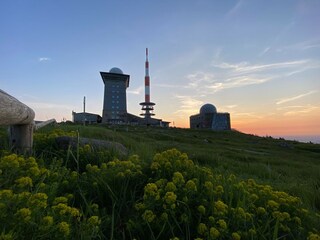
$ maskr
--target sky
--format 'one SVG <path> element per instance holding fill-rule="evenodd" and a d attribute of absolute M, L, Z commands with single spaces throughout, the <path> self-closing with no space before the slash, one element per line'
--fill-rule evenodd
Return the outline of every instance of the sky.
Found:
<path fill-rule="evenodd" d="M 155 117 L 171 122 L 171 126 L 189 128 L 189 115 L 197 114 L 203 104 L 210 103 L 216 106 L 218 112 L 230 112 L 232 128 L 242 132 L 265 136 L 307 136 L 320 137 L 320 0 L 224 0 L 164 0 L 158 1 L 136 0 L 96 0 L 92 1 L 78 0 L 1 0 L 0 8 L 0 88 L 18 99 L 33 109 L 36 114 L 36 120 L 46 120 L 54 118 L 58 121 L 72 120 L 72 111 L 83 112 L 83 97 L 86 96 L 86 112 L 102 114 L 104 86 L 99 71 L 108 71 L 113 67 L 119 67 L 126 74 L 130 75 L 130 84 L 127 90 L 127 108 L 130 113 L 138 115 L 142 112 L 139 103 L 144 101 L 144 77 L 145 47 L 149 48 L 151 100 L 156 103 L 154 109 Z"/>

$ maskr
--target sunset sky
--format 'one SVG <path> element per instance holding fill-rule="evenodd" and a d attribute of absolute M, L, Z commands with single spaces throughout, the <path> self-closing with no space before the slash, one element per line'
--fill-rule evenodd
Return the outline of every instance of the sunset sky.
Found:
<path fill-rule="evenodd" d="M 201 106 L 206 103 L 214 104 L 219 112 L 230 112 L 232 127 L 246 133 L 276 136 L 320 135 L 320 0 L 224 0 L 163 0 L 159 1 L 125 0 L 110 1 L 104 0 L 87 1 L 75 0 L 27 0 L 19 1 L 13 0 L 0 2 L 0 88 L 17 98 L 35 110 L 37 120 L 45 120 L 54 118 L 59 121 L 72 119 L 72 111 L 81 112 L 83 107 L 83 97 L 86 96 L 87 102 L 86 111 L 102 115 L 104 85 L 98 72 L 108 71 L 113 67 L 119 67 L 126 74 L 130 74 L 130 85 L 127 91 L 127 111 L 138 116 L 141 112 L 139 103 L 144 101 L 144 73 L 145 47 L 149 48 L 151 87 L 151 101 L 155 102 L 155 117 L 172 122 L 170 126 L 189 127 L 189 116 L 198 113 Z"/>

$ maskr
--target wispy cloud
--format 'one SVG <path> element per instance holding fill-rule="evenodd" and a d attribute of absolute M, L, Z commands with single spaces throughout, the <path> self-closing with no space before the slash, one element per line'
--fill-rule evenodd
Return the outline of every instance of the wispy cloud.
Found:
<path fill-rule="evenodd" d="M 310 91 L 306 93 L 301 94 L 296 96 L 282 99 L 276 102 L 277 105 L 289 102 L 294 101 L 296 100 L 304 97 L 315 93 L 319 91 L 313 90 L 311 91 Z"/>
<path fill-rule="evenodd" d="M 168 88 L 181 88 L 184 86 L 169 84 L 155 84 L 153 85 L 157 87 Z"/>
<path fill-rule="evenodd" d="M 239 76 L 241 77 L 236 77 L 228 79 L 224 82 L 216 82 L 209 86 L 207 87 L 215 91 L 218 91 L 226 89 L 231 88 L 241 87 L 249 85 L 260 84 L 268 81 L 272 79 L 273 78 L 256 78 L 249 76 Z"/>
<path fill-rule="evenodd" d="M 299 108 L 295 110 L 288 111 L 283 114 L 285 116 L 289 116 L 298 115 L 307 114 L 319 109 L 319 107 L 318 106 L 308 105 L 306 106 L 305 106 L 301 108 Z"/>
<path fill-rule="evenodd" d="M 127 90 L 127 91 L 129 94 L 140 95 L 142 92 L 144 88 L 143 86 L 139 86 L 138 88 L 130 90 Z"/>
<path fill-rule="evenodd" d="M 222 107 L 222 108 L 226 108 L 231 109 L 238 107 L 239 106 L 235 104 L 233 105 L 227 105 Z"/>
<path fill-rule="evenodd" d="M 227 12 L 226 16 L 231 16 L 235 14 L 239 11 L 242 6 L 244 1 L 242 0 L 238 0 L 236 4 Z"/>
<path fill-rule="evenodd" d="M 309 60 L 299 60 L 297 61 L 292 61 L 282 62 L 267 64 L 250 64 L 247 62 L 242 62 L 234 64 L 227 63 L 225 62 L 218 64 L 214 64 L 213 66 L 218 68 L 225 69 L 229 69 L 235 72 L 240 73 L 248 73 L 259 72 L 273 69 L 277 69 L 295 67 L 307 64 Z"/>
<path fill-rule="evenodd" d="M 251 64 L 245 61 L 236 63 L 214 61 L 212 65 L 215 69 L 215 75 L 211 72 L 197 72 L 187 75 L 186 77 L 188 81 L 184 88 L 193 89 L 199 96 L 203 96 L 227 89 L 243 87 L 245 86 L 262 84 L 269 81 L 279 78 L 289 77 L 290 76 L 307 70 L 312 68 L 316 68 L 320 67 L 320 63 L 316 61 L 307 59 L 303 59 L 299 60 L 260 64 Z"/>
<path fill-rule="evenodd" d="M 270 51 L 271 47 L 269 47 L 271 46 L 267 47 L 258 55 L 261 56 L 262 56 L 266 54 L 266 53 Z"/>
<path fill-rule="evenodd" d="M 175 112 L 176 115 L 180 115 L 185 116 L 186 114 L 190 115 L 198 113 L 200 107 L 203 103 L 203 101 L 197 99 L 191 96 L 175 95 L 174 97 L 180 102 L 180 106 L 179 110 Z"/>
<path fill-rule="evenodd" d="M 50 61 L 52 59 L 48 57 L 39 57 L 38 60 L 40 62 Z"/>
<path fill-rule="evenodd" d="M 278 53 L 279 52 L 290 50 L 295 51 L 303 51 L 315 48 L 320 48 L 320 39 L 311 39 L 313 40 L 309 40 L 301 42 L 300 42 L 286 46 L 277 49 Z"/>
<path fill-rule="evenodd" d="M 210 73 L 199 72 L 195 72 L 197 73 L 189 74 L 187 77 L 187 78 L 189 81 L 188 85 L 184 87 L 189 88 L 198 88 L 196 87 L 207 85 L 213 82 L 214 82 L 214 75 Z"/>

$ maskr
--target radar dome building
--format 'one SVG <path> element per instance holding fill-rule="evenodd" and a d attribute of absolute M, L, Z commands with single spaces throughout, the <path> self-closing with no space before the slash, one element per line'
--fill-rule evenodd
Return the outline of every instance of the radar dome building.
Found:
<path fill-rule="evenodd" d="M 210 104 L 204 104 L 200 109 L 200 110 L 199 114 L 194 115 L 190 116 L 190 128 L 195 129 L 210 129 L 218 131 L 225 130 L 231 130 L 230 118 L 230 114 L 228 113 L 218 113 L 216 108 L 214 105 Z"/>

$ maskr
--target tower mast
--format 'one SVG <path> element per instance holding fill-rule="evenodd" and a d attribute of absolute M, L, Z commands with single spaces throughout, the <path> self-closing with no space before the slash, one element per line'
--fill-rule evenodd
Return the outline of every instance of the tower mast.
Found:
<path fill-rule="evenodd" d="M 143 113 L 139 115 L 146 117 L 144 118 L 147 119 L 151 118 L 151 116 L 155 115 L 153 112 L 153 106 L 156 104 L 150 101 L 150 82 L 149 69 L 148 52 L 148 48 L 146 48 L 146 53 L 145 72 L 145 102 L 140 103 L 140 104 L 142 107 L 142 109 Z"/>

